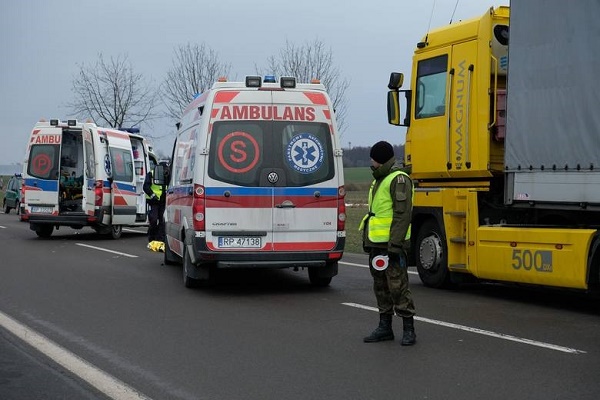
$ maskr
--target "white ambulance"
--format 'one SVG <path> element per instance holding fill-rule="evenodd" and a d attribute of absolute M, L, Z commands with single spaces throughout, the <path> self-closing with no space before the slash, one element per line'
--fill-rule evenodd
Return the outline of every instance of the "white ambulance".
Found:
<path fill-rule="evenodd" d="M 307 268 L 310 282 L 318 286 L 327 286 L 337 273 L 345 242 L 345 213 L 342 151 L 332 103 L 323 85 L 317 82 L 301 84 L 291 77 L 269 77 L 249 76 L 242 82 L 231 82 L 221 79 L 208 91 L 198 96 L 188 105 L 180 121 L 172 158 L 171 179 L 167 192 L 165 264 L 183 263 L 183 280 L 187 288 L 210 278 L 212 270 L 218 268 Z"/>
<path fill-rule="evenodd" d="M 66 226 L 78 229 L 88 225 L 99 233 L 109 234 L 117 240 L 121 235 L 123 226 L 147 226 L 146 199 L 142 189 L 146 173 L 155 161 L 144 138 L 138 134 L 109 128 L 101 128 L 92 123 L 79 123 L 75 120 L 61 121 L 57 119 L 39 121 L 33 129 L 28 143 L 23 170 L 23 212 L 21 220 L 30 222 L 30 228 L 40 237 L 50 237 L 55 227 Z"/>

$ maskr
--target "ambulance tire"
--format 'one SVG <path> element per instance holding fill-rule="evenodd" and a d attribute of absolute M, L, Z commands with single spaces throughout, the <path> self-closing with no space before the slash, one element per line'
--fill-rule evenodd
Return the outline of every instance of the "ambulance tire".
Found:
<path fill-rule="evenodd" d="M 54 227 L 53 225 L 39 225 L 36 229 L 35 231 L 38 237 L 43 238 L 47 238 L 51 237 Z"/>
<path fill-rule="evenodd" d="M 116 239 L 120 239 L 122 235 L 122 225 L 112 225 L 110 229 L 110 233 L 112 238 L 116 240 Z"/>
<path fill-rule="evenodd" d="M 448 269 L 447 256 L 448 253 L 445 235 L 436 220 L 431 219 L 424 222 L 418 230 L 415 249 L 415 256 L 418 273 L 421 280 L 425 286 L 436 288 L 447 288 L 452 287 L 451 274 Z"/>
<path fill-rule="evenodd" d="M 184 249 L 183 266 L 182 271 L 183 269 L 183 283 L 186 288 L 194 288 L 199 286 L 199 281 L 189 276 L 189 271 L 191 271 L 194 267 L 192 263 L 187 249 Z"/>
<path fill-rule="evenodd" d="M 309 280 L 311 284 L 312 285 L 316 287 L 325 287 L 329 286 L 332 280 L 332 276 L 322 276 L 320 269 L 321 268 L 308 268 Z"/>

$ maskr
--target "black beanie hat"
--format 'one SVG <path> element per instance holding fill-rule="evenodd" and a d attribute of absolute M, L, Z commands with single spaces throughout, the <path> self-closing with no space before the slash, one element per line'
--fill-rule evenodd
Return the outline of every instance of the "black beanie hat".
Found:
<path fill-rule="evenodd" d="M 380 141 L 373 145 L 370 151 L 370 157 L 375 161 L 380 164 L 384 164 L 392 158 L 394 157 L 394 153 L 393 146 L 389 143 L 385 141 Z"/>

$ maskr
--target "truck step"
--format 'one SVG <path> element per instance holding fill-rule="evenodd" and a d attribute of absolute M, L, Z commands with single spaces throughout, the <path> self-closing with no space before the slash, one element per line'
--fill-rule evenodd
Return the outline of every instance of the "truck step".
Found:
<path fill-rule="evenodd" d="M 466 218 L 466 212 L 462 211 L 448 211 L 444 213 L 451 216 Z"/>

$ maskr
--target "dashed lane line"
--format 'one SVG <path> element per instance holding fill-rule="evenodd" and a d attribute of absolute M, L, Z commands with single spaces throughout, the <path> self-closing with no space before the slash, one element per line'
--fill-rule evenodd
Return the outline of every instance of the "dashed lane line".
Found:
<path fill-rule="evenodd" d="M 101 251 L 103 251 L 119 255 L 132 258 L 136 258 L 139 256 L 108 249 L 100 247 L 90 245 L 81 243 L 76 243 L 76 245 L 93 249 Z"/>
<path fill-rule="evenodd" d="M 465 331 L 478 334 L 497 338 L 529 345 L 572 354 L 584 354 L 586 351 L 576 349 L 528 339 L 481 329 L 432 319 L 415 316 L 414 319 L 420 321 L 432 324 Z M 378 312 L 378 308 L 355 303 L 342 303 L 343 305 Z"/>
<path fill-rule="evenodd" d="M 88 362 L 55 343 L 49 339 L 15 320 L 0 311 L 0 325 L 4 328 L 45 355 L 50 358 L 69 371 L 91 385 L 110 398 L 116 400 L 150 400 L 150 398 L 105 372 L 97 368 Z"/>

